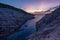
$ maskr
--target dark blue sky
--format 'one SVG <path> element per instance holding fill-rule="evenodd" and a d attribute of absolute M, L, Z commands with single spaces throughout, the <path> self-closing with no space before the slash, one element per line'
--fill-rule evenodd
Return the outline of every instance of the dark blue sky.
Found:
<path fill-rule="evenodd" d="M 24 10 L 28 12 L 40 11 L 50 9 L 48 8 L 56 6 L 60 4 L 60 0 L 0 0 L 0 3 L 3 3 L 11 5 Z"/>

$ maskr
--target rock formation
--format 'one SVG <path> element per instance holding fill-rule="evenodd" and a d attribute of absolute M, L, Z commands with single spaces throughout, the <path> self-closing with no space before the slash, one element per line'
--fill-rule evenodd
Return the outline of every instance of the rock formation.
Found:
<path fill-rule="evenodd" d="M 36 23 L 36 28 L 37 28 L 36 32 L 29 36 L 28 39 L 29 40 L 60 40 L 60 5 L 58 8 L 51 13 L 50 14 L 46 14 L 43 18 Z"/>
<path fill-rule="evenodd" d="M 0 3 L 0 40 L 2 40 L 6 37 L 10 35 L 15 32 L 19 31 L 19 30 L 24 23 L 29 20 L 35 18 L 33 17 L 34 15 L 28 13 L 20 9 L 16 8 L 15 7 L 4 4 Z"/>

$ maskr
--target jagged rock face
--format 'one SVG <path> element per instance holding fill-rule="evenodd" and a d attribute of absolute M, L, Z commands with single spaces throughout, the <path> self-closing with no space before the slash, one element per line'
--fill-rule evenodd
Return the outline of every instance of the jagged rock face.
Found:
<path fill-rule="evenodd" d="M 28 37 L 28 40 L 60 40 L 60 27 L 59 26 L 60 24 L 56 25 L 50 28 L 45 28 L 43 32 L 41 32 L 39 31 L 33 34 Z"/>
<path fill-rule="evenodd" d="M 34 33 L 28 37 L 28 40 L 60 40 L 60 7 L 58 8 L 50 14 L 48 14 L 45 16 L 39 21 L 38 20 L 36 27 L 37 25 L 36 29 L 37 27 L 37 31 L 38 32 Z"/>
<path fill-rule="evenodd" d="M 2 4 L 0 2 L 0 39 L 9 35 L 19 30 L 22 25 L 27 21 L 34 18 L 33 15 L 29 14 L 24 11 L 20 9 L 18 9 L 14 7 L 8 5 Z"/>
<path fill-rule="evenodd" d="M 48 27 L 51 24 L 51 27 L 52 27 L 53 23 L 55 23 L 57 21 L 57 22 L 60 22 L 59 20 L 60 20 L 60 7 L 55 10 L 56 10 L 49 14 L 46 14 L 42 19 L 36 23 L 36 29 L 39 30 L 43 31 L 44 28 Z M 55 21 L 55 20 L 57 20 Z M 52 23 L 52 24 L 51 23 Z M 55 24 L 54 25 L 55 25 Z"/>

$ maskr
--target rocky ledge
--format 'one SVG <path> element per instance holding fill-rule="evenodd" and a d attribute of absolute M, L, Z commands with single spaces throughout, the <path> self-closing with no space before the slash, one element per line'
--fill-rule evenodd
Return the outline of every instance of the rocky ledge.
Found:
<path fill-rule="evenodd" d="M 12 34 L 13 33 L 18 32 L 16 31 L 20 31 L 19 30 L 24 23 L 29 20 L 34 18 L 34 15 L 28 13 L 22 10 L 9 5 L 0 3 L 0 40 L 2 40 L 6 37 Z"/>
<path fill-rule="evenodd" d="M 46 14 L 43 18 L 36 23 L 36 27 L 37 31 L 31 35 L 29 36 L 27 40 L 60 40 L 60 5 L 58 8 L 51 13 L 50 14 Z"/>

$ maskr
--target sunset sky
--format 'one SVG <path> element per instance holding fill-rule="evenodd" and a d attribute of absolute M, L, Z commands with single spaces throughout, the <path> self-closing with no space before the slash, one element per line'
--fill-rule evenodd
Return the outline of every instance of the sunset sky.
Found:
<path fill-rule="evenodd" d="M 3 3 L 11 5 L 24 10 L 28 12 L 32 12 L 39 11 L 44 11 L 52 7 L 56 6 L 60 4 L 60 0 L 0 0 L 0 3 Z"/>

